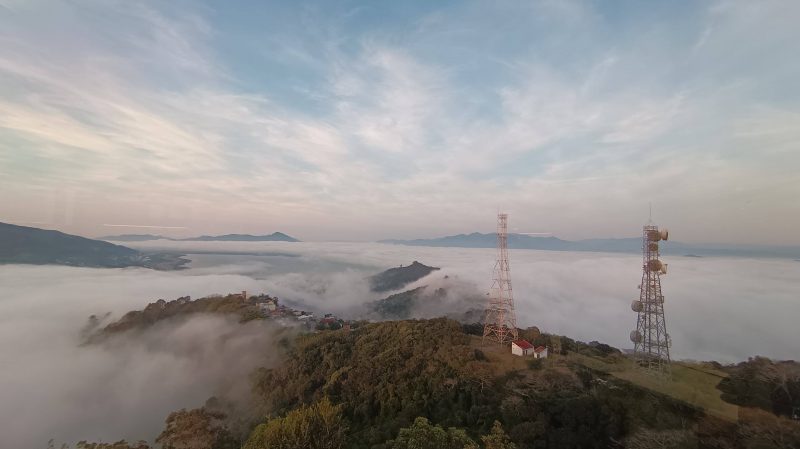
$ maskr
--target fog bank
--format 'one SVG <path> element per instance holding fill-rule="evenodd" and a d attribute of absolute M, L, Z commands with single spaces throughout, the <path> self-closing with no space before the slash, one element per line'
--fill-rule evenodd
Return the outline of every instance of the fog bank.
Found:
<path fill-rule="evenodd" d="M 672 355 L 679 358 L 736 362 L 757 354 L 780 359 L 799 359 L 800 352 L 797 348 L 797 321 L 800 317 L 800 262 L 774 259 L 664 256 L 663 260 L 669 264 L 669 274 L 662 278 L 668 330 L 673 340 Z M 545 331 L 563 334 L 583 340 L 600 340 L 621 348 L 632 347 L 627 335 L 635 328 L 636 314 L 630 310 L 630 302 L 638 298 L 641 279 L 641 257 L 633 254 L 512 250 L 510 262 L 519 326 L 536 325 Z M 361 283 L 361 273 L 368 274 L 371 266 L 375 272 L 415 260 L 443 268 L 408 288 L 430 283 L 435 278 L 450 275 L 472 283 L 485 292 L 490 288 L 495 256 L 494 249 L 414 247 L 373 243 L 193 242 L 158 242 L 137 244 L 141 248 L 167 247 L 178 250 L 280 251 L 294 254 L 304 260 L 365 266 L 350 273 L 323 273 L 310 277 L 298 273 L 265 275 L 265 286 L 287 297 L 304 299 L 318 306 L 327 300 L 319 286 L 332 282 L 335 286 L 329 307 L 340 308 L 376 298 Z"/>
<path fill-rule="evenodd" d="M 1 266 L 0 284 L 4 293 L 0 301 L 0 423 L 0 448 L 45 448 L 50 438 L 71 444 L 82 439 L 101 441 L 152 439 L 162 430 L 164 420 L 170 412 L 180 408 L 201 406 L 212 393 L 238 397 L 247 392 L 246 377 L 256 367 L 272 363 L 276 356 L 272 343 L 271 331 L 264 322 L 252 322 L 242 326 L 235 319 L 218 316 L 197 316 L 178 322 L 163 322 L 140 335 L 121 334 L 99 345 L 80 346 L 79 332 L 90 314 L 111 311 L 116 318 L 129 309 L 137 309 L 160 297 L 172 299 L 183 294 L 199 295 L 219 291 L 234 291 L 243 285 L 255 288 L 252 281 L 239 276 L 186 276 L 141 269 L 106 270 L 44 266 Z"/>

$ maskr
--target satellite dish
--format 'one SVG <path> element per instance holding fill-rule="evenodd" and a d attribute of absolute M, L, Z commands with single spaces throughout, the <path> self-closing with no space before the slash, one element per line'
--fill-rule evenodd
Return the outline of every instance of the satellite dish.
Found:
<path fill-rule="evenodd" d="M 643 310 L 643 306 L 642 302 L 638 300 L 634 300 L 631 304 L 631 309 L 635 312 L 640 312 Z"/>
<path fill-rule="evenodd" d="M 668 264 L 663 264 L 663 266 L 660 271 L 661 274 L 667 274 L 667 268 Z"/>
<path fill-rule="evenodd" d="M 647 264 L 647 268 L 651 271 L 656 272 L 661 271 L 664 269 L 664 265 L 660 260 L 656 259 L 652 260 L 650 260 Z"/>
<path fill-rule="evenodd" d="M 630 332 L 630 340 L 635 343 L 640 343 L 642 340 L 642 336 L 640 332 L 636 330 Z"/>
<path fill-rule="evenodd" d="M 648 245 L 648 249 L 651 251 L 656 251 L 660 248 L 659 247 L 658 243 L 654 242 L 650 242 Z"/>
<path fill-rule="evenodd" d="M 657 230 L 649 230 L 647 233 L 647 237 L 648 241 L 653 242 L 657 242 L 661 240 L 667 241 L 669 236 L 669 232 L 666 228 L 659 231 Z"/>

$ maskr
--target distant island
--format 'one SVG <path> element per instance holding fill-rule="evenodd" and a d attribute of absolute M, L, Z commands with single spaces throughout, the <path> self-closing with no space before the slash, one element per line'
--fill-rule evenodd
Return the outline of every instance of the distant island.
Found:
<path fill-rule="evenodd" d="M 123 246 L 64 233 L 59 231 L 0 223 L 0 264 L 32 264 L 43 265 L 47 264 L 101 268 L 141 267 L 162 270 L 173 270 L 181 268 L 190 261 L 176 254 L 160 253 L 145 253 Z"/>
<path fill-rule="evenodd" d="M 439 270 L 439 268 L 425 265 L 415 260 L 411 265 L 392 268 L 373 276 L 369 279 L 371 290 L 375 292 L 384 292 L 399 289 L 426 276 L 432 272 Z"/>
<path fill-rule="evenodd" d="M 231 234 L 215 236 L 208 236 L 206 235 L 198 237 L 182 239 L 175 239 L 181 241 L 243 241 L 247 242 L 262 241 L 273 241 L 296 242 L 300 242 L 300 240 L 280 232 L 275 232 L 268 235 Z"/>
<path fill-rule="evenodd" d="M 179 239 L 171 238 L 158 235 L 144 234 L 131 234 L 115 235 L 99 237 L 99 240 L 110 241 L 125 241 L 134 242 L 160 240 L 181 241 L 232 241 L 247 242 L 270 241 L 299 242 L 301 241 L 282 232 L 275 232 L 268 235 L 232 234 L 219 235 L 217 236 L 206 235 L 195 237 Z"/>
<path fill-rule="evenodd" d="M 531 249 L 535 250 L 640 253 L 642 249 L 642 241 L 640 237 L 624 238 L 590 239 L 571 241 L 553 237 L 542 237 L 511 233 L 508 237 L 508 247 L 514 249 Z M 799 259 L 800 247 L 784 246 L 729 245 L 717 244 L 694 244 L 672 241 L 668 241 L 661 247 L 661 252 L 668 255 L 690 254 L 701 257 L 758 257 Z M 395 239 L 380 240 L 379 243 L 413 246 L 473 248 L 496 248 L 496 233 L 475 233 L 461 234 L 436 238 L 407 240 Z"/>

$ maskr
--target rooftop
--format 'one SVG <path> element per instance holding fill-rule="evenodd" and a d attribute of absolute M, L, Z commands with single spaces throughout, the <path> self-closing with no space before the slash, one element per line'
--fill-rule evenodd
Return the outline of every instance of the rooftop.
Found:
<path fill-rule="evenodd" d="M 512 345 L 513 344 L 517 346 L 522 349 L 528 349 L 533 348 L 533 345 L 529 342 L 528 341 L 523 339 L 518 339 L 520 340 L 513 341 Z"/>

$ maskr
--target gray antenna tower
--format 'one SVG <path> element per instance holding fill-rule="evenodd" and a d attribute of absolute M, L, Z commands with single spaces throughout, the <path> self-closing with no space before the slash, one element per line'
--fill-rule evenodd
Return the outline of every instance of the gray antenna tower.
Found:
<path fill-rule="evenodd" d="M 516 321 L 509 265 L 508 249 L 507 214 L 498 213 L 497 236 L 497 259 L 494 270 L 494 277 L 485 314 L 485 324 L 482 342 L 488 338 L 502 345 L 513 342 L 519 338 Z"/>
<path fill-rule="evenodd" d="M 668 240 L 669 232 L 665 229 L 659 231 L 658 226 L 649 223 L 643 227 L 643 269 L 642 282 L 640 286 L 640 298 L 632 303 L 631 307 L 633 311 L 638 313 L 636 330 L 632 331 L 630 335 L 631 341 L 635 343 L 634 358 L 637 364 L 648 371 L 661 374 L 669 374 L 671 340 L 667 332 L 664 311 L 664 298 L 661 287 L 660 277 L 667 273 L 667 265 L 660 261 L 659 242 Z"/>

